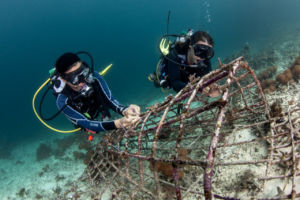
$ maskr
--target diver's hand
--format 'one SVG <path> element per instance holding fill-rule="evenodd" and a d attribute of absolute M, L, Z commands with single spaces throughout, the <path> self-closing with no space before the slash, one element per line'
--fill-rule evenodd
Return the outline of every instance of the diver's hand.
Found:
<path fill-rule="evenodd" d="M 115 125 L 118 129 L 120 128 L 124 128 L 128 129 L 128 128 L 137 126 L 137 125 L 140 121 L 141 120 L 139 116 L 137 116 L 129 115 L 128 117 L 124 117 L 116 120 L 114 121 Z"/>
<path fill-rule="evenodd" d="M 124 110 L 122 114 L 126 117 L 133 116 L 139 116 L 140 114 L 140 107 L 136 105 L 132 104 L 128 107 L 128 108 Z"/>
<path fill-rule="evenodd" d="M 122 126 L 122 119 L 124 118 L 119 118 L 121 119 L 114 120 L 114 123 L 117 129 L 118 129 L 122 128 L 123 124 Z"/>
<path fill-rule="evenodd" d="M 136 127 L 140 121 L 141 119 L 138 115 L 132 116 L 134 115 L 129 115 L 128 117 L 124 117 L 123 120 L 123 124 L 125 128 L 134 127 Z"/>

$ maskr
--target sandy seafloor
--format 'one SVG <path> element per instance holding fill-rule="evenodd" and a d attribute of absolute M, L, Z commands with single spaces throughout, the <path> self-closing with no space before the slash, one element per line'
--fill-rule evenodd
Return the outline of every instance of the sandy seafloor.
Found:
<path fill-rule="evenodd" d="M 47 139 L 25 144 L 14 149 L 12 153 L 11 159 L 0 159 L 0 189 L 0 200 L 7 200 L 32 199 L 57 199 L 58 194 L 62 194 L 71 188 L 73 183 L 84 173 L 85 166 L 82 159 L 75 159 L 73 155 L 73 151 L 82 152 L 87 152 L 78 148 L 78 143 L 74 143 L 65 151 L 63 156 L 57 158 L 53 155 L 46 159 L 41 161 L 36 161 L 36 151 L 41 143 L 45 143 L 57 149 L 55 142 L 55 135 L 52 140 Z M 296 35 L 300 33 L 293 33 L 261 49 L 257 47 L 257 51 L 269 52 L 271 48 L 275 58 L 270 65 L 274 65 L 278 67 L 277 74 L 287 69 L 297 56 L 300 55 L 300 38 Z M 299 82 L 294 86 L 289 87 L 293 90 L 284 90 L 287 92 L 276 92 L 266 95 L 267 99 L 282 98 L 286 100 L 283 104 L 292 99 L 296 102 L 299 102 L 300 96 L 300 85 Z M 276 194 L 276 186 L 282 186 L 283 182 L 279 179 L 266 186 L 264 195 L 272 197 Z M 252 135 L 243 133 L 233 133 L 232 140 L 236 142 L 251 139 Z M 235 177 L 238 171 L 230 169 L 217 172 L 227 175 L 222 178 L 224 182 L 226 178 L 230 181 L 234 181 L 229 177 Z M 156 102 L 162 102 L 164 94 L 159 94 L 162 96 L 151 99 L 148 97 L 143 101 L 143 105 L 147 104 L 148 106 Z M 251 147 L 238 151 L 236 156 L 244 157 L 246 160 L 251 154 Z M 264 170 L 258 167 L 252 167 L 251 169 L 258 176 L 263 175 Z M 232 149 L 222 155 L 224 159 L 229 160 L 234 150 Z M 265 150 L 262 146 L 260 150 L 262 156 L 266 154 Z M 297 190 L 300 191 L 300 183 L 298 178 Z M 83 196 L 78 199 L 89 199 Z M 245 197 L 246 194 L 237 194 Z M 69 199 L 72 199 L 71 194 L 70 192 Z M 231 193 L 227 195 L 238 195 Z M 186 199 L 193 199 L 190 196 Z M 63 137 L 58 134 L 59 138 Z M 288 186 L 286 191 L 289 191 Z"/>

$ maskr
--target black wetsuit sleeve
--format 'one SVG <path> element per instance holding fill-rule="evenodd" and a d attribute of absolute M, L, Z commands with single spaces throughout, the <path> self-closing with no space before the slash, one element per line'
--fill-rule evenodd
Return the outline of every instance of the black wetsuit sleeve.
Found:
<path fill-rule="evenodd" d="M 174 91 L 178 92 L 187 85 L 185 84 L 187 83 L 182 82 L 181 78 L 180 67 L 179 65 L 171 61 L 168 61 L 168 75 L 171 86 L 174 90 Z"/>
<path fill-rule="evenodd" d="M 117 101 L 112 94 L 106 82 L 102 77 L 102 76 L 95 72 L 94 75 L 96 79 L 100 86 L 101 91 L 100 92 L 102 96 L 103 96 L 105 101 L 110 108 L 116 112 L 123 116 L 122 112 L 128 107 L 126 106 L 124 106 Z"/>
<path fill-rule="evenodd" d="M 95 120 L 91 120 L 89 119 L 81 113 L 76 110 L 67 104 L 68 100 L 68 99 L 65 95 L 61 94 L 60 93 L 57 97 L 56 103 L 59 110 L 63 108 L 62 113 L 74 124 L 86 129 L 97 132 L 97 133 L 100 132 L 117 129 L 114 123 L 114 121 L 108 121 L 102 122 Z"/>

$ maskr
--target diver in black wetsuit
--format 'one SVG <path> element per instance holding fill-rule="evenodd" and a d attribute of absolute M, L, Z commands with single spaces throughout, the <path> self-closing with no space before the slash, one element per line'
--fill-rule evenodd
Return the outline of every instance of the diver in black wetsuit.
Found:
<path fill-rule="evenodd" d="M 90 69 L 86 63 L 82 62 L 76 54 L 72 53 L 65 53 L 57 59 L 55 66 L 55 75 L 52 79 L 54 83 L 53 86 L 53 90 L 56 97 L 56 104 L 58 108 L 73 124 L 91 132 L 99 132 L 117 129 L 120 128 L 127 128 L 136 123 L 139 119 L 140 108 L 136 105 L 131 105 L 128 107 L 121 105 L 113 96 L 108 86 L 102 76 L 98 73 Z M 111 109 L 115 112 L 123 116 L 122 118 L 114 120 L 104 119 L 106 118 L 110 118 L 109 109 Z M 102 120 L 97 120 L 98 114 L 102 114 Z"/>
<path fill-rule="evenodd" d="M 189 81 L 189 76 L 194 74 L 198 77 L 201 77 L 208 73 L 212 70 L 210 60 L 214 55 L 213 47 L 214 43 L 212 37 L 207 33 L 203 31 L 198 31 L 193 34 L 186 41 L 182 42 L 178 42 L 170 49 L 170 53 L 166 56 L 170 59 L 167 59 L 167 68 L 168 80 L 171 88 L 172 88 L 177 92 L 184 88 Z"/>

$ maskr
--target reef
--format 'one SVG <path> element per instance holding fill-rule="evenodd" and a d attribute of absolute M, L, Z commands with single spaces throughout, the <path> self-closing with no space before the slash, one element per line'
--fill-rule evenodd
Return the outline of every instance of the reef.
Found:
<path fill-rule="evenodd" d="M 17 194 L 17 196 L 21 198 L 25 198 L 26 194 L 27 196 L 28 190 L 27 192 L 25 188 L 21 188 Z"/>
<path fill-rule="evenodd" d="M 46 144 L 41 143 L 39 147 L 37 148 L 36 155 L 36 159 L 37 161 L 41 161 L 46 159 L 50 157 L 52 155 L 52 151 L 53 151 L 51 147 L 52 146 L 50 146 Z"/>
<path fill-rule="evenodd" d="M 85 158 L 85 154 L 81 152 L 77 151 L 74 151 L 73 154 L 73 158 L 74 156 L 75 160 L 84 160 Z"/>
<path fill-rule="evenodd" d="M 12 143 L 9 138 L 5 135 L 3 135 L 5 134 L 1 135 L 0 142 L 0 159 L 10 159 L 12 158 L 12 154 L 11 154 L 15 147 L 15 144 L 12 144 Z M 7 135 L 9 135 L 8 133 Z"/>
<path fill-rule="evenodd" d="M 289 68 L 278 74 L 277 74 L 275 79 L 271 79 L 275 76 L 277 69 L 274 65 L 261 72 L 257 75 L 258 79 L 261 81 L 261 85 L 264 92 L 267 93 L 271 93 L 283 86 L 289 85 L 299 81 L 300 77 L 300 56 L 298 56 Z"/>
<path fill-rule="evenodd" d="M 243 56 L 247 62 L 254 68 L 252 69 L 258 70 L 264 68 L 266 68 L 273 65 L 273 67 L 275 63 L 277 63 L 280 58 L 277 51 L 274 47 L 268 47 L 261 51 L 257 52 L 253 51 L 249 43 L 245 43 L 244 47 L 240 50 L 230 56 L 226 57 L 224 60 L 225 63 L 227 63 L 234 59 L 238 57 Z"/>

